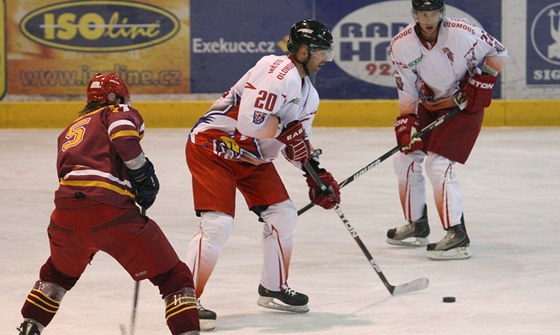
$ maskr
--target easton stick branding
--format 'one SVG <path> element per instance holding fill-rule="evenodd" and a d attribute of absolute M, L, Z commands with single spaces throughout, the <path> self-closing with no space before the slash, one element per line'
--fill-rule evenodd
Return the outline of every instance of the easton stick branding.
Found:
<path fill-rule="evenodd" d="M 23 34 L 29 39 L 37 43 L 54 48 L 82 52 L 107 52 L 126 51 L 144 48 L 165 42 L 175 36 L 179 30 L 180 24 L 179 19 L 166 10 L 155 6 L 136 2 L 124 1 L 72 1 L 45 6 L 32 11 L 21 19 L 20 28 Z"/>

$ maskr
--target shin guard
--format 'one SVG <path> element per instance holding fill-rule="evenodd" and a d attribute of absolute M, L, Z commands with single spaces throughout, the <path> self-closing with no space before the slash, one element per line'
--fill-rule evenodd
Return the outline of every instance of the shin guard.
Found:
<path fill-rule="evenodd" d="M 261 215 L 265 222 L 263 226 L 262 244 L 263 250 L 263 268 L 261 276 L 261 283 L 262 285 L 275 291 L 281 291 L 288 288 L 288 277 L 293 245 L 293 232 L 296 226 L 297 218 L 297 212 L 291 200 L 287 200 L 282 202 L 269 206 Z"/>
<path fill-rule="evenodd" d="M 406 155 L 402 153 L 397 153 L 393 160 L 393 167 L 398 179 L 398 186 L 399 196 L 404 215 L 406 221 L 411 222 L 418 220 L 423 216 L 426 203 L 425 186 L 425 179 L 423 175 L 423 164 L 425 155 L 422 151 L 417 151 Z"/>

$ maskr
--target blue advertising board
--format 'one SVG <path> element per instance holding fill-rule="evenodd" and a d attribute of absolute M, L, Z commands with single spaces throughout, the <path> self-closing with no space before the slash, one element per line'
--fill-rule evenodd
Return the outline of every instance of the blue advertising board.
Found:
<path fill-rule="evenodd" d="M 265 0 L 257 1 L 235 0 L 226 1 L 191 1 L 191 93 L 213 93 L 226 91 L 248 70 L 262 57 L 269 54 L 283 54 L 287 52 L 286 45 L 291 25 L 300 20 L 312 17 L 313 0 L 289 0 L 289 7 L 284 1 Z"/>
<path fill-rule="evenodd" d="M 358 1 L 344 2 L 344 6 L 340 6 L 340 1 L 332 0 L 322 0 L 317 2 L 317 18 L 332 28 L 336 51 L 335 58 L 335 66 L 327 66 L 318 74 L 316 84 L 318 91 L 323 98 L 340 99 L 396 99 L 397 97 L 388 50 L 391 39 L 412 21 L 410 0 L 394 1 Z M 468 18 L 472 23 L 481 26 L 500 41 L 500 26 L 501 6 L 500 1 L 459 1 L 447 0 L 446 5 L 447 16 Z M 495 94 L 499 94 L 499 89 L 495 89 Z"/>
<path fill-rule="evenodd" d="M 327 25 L 333 33 L 335 52 L 334 63 L 325 65 L 313 80 L 322 99 L 393 99 L 397 97 L 388 50 L 391 38 L 412 21 L 410 0 L 391 0 L 387 1 L 357 0 L 350 1 L 330 0 L 298 0 L 287 3 L 270 0 L 253 1 L 231 0 L 222 9 L 215 2 L 191 1 L 191 83 L 192 93 L 212 93 L 225 91 L 259 59 L 265 55 L 287 53 L 285 45 L 291 24 L 305 18 L 314 18 Z M 501 2 L 481 0 L 471 1 L 447 0 L 447 16 L 468 18 L 471 22 L 481 27 L 501 41 Z M 493 94 L 498 97 L 500 90 L 496 89 Z"/>
<path fill-rule="evenodd" d="M 527 42 L 526 71 L 527 85 L 556 85 L 560 84 L 560 2 L 556 0 L 527 1 Z"/>

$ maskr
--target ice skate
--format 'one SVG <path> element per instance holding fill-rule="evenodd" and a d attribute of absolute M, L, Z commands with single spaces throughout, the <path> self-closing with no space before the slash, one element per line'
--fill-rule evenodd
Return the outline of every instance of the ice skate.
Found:
<path fill-rule="evenodd" d="M 215 322 L 217 318 L 217 316 L 215 312 L 207 309 L 202 306 L 199 299 L 197 299 L 197 306 L 199 317 L 200 324 L 200 328 L 202 331 L 206 331 L 213 330 L 215 327 Z"/>
<path fill-rule="evenodd" d="M 283 291 L 271 291 L 265 288 L 261 285 L 259 285 L 258 290 L 259 296 L 257 304 L 262 307 L 271 309 L 287 311 L 299 313 L 305 313 L 309 311 L 307 304 L 309 299 L 307 295 L 295 291 L 289 288 Z"/>
<path fill-rule="evenodd" d="M 438 260 L 466 259 L 472 256 L 469 247 L 470 241 L 466 231 L 463 219 L 461 219 L 461 224 L 448 228 L 446 236 L 444 236 L 442 240 L 436 243 L 430 243 L 427 247 L 427 257 L 431 259 Z"/>
<path fill-rule="evenodd" d="M 40 333 L 38 325 L 28 320 L 26 320 L 22 322 L 22 324 L 16 329 L 19 331 L 18 335 L 40 335 Z"/>
<path fill-rule="evenodd" d="M 419 219 L 397 228 L 389 229 L 387 232 L 387 237 L 386 241 L 388 244 L 402 246 L 410 246 L 415 247 L 427 245 L 429 242 L 427 238 L 430 232 L 427 216 L 427 210 L 425 206 L 423 216 Z"/>

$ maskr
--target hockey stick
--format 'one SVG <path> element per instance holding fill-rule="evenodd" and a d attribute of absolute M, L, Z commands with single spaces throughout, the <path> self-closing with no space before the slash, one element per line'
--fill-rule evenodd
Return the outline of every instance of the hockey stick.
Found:
<path fill-rule="evenodd" d="M 140 283 L 140 281 L 135 281 L 134 291 L 133 304 L 131 316 L 130 328 L 130 332 L 128 335 L 134 335 L 135 326 L 138 302 Z M 127 335 L 126 328 L 123 324 L 120 324 L 121 334 L 123 335 Z M 146 215 L 146 210 L 143 206 L 141 209 L 141 215 L 144 216 Z"/>
<path fill-rule="evenodd" d="M 447 113 L 431 123 L 418 132 L 413 135 L 411 139 L 418 138 L 424 135 L 462 110 L 466 107 L 466 101 L 459 102 L 460 96 L 455 98 L 455 102 L 456 106 L 454 107 Z M 381 163 L 394 154 L 401 150 L 404 146 L 398 145 L 393 148 L 346 179 L 339 184 L 340 188 L 342 188 L 367 172 Z M 302 214 L 313 207 L 314 207 L 314 203 L 308 203 L 307 205 L 298 210 L 298 216 Z"/>
<path fill-rule="evenodd" d="M 131 318 L 130 327 L 130 331 L 131 332 L 127 333 L 126 328 L 124 324 L 120 324 L 121 335 L 134 335 L 134 331 L 135 327 L 138 301 L 140 282 L 136 280 L 135 284 L 134 291 L 133 305 Z"/>
<path fill-rule="evenodd" d="M 390 293 L 393 296 L 401 294 L 420 290 L 424 289 L 428 286 L 429 282 L 428 278 L 419 278 L 410 282 L 395 286 L 390 284 L 373 257 L 364 244 L 356 231 L 344 214 L 337 203 L 334 208 L 336 213 L 344 224 L 348 231 L 360 248 L 383 283 Z M 319 187 L 323 193 L 330 194 L 334 193 L 331 186 L 327 187 L 309 163 L 304 165 L 308 173 Z"/>
<path fill-rule="evenodd" d="M 141 282 L 137 281 L 135 283 L 134 297 L 133 302 L 133 306 L 131 318 L 130 333 L 130 335 L 134 334 L 136 319 L 138 300 L 139 293 L 140 283 Z"/>

